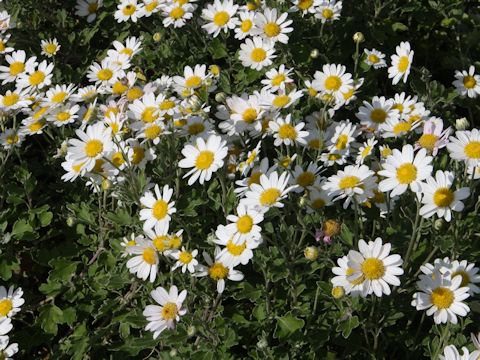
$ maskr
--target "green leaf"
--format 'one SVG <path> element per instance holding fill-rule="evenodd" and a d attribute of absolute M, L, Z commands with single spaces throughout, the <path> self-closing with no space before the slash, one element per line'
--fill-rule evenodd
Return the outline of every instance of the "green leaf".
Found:
<path fill-rule="evenodd" d="M 50 273 L 49 278 L 50 281 L 57 281 L 64 282 L 68 281 L 75 272 L 77 267 L 78 262 L 76 262 L 62 258 L 58 259 L 54 259 L 48 263 L 54 268 Z"/>
<path fill-rule="evenodd" d="M 58 330 L 58 324 L 61 324 L 63 321 L 63 317 L 62 319 L 63 314 L 62 310 L 54 304 L 50 304 L 42 307 L 39 314 L 37 321 L 45 332 L 56 335 Z"/>
<path fill-rule="evenodd" d="M 14 223 L 12 231 L 12 235 L 18 239 L 20 240 L 24 238 L 28 235 L 33 233 L 33 229 L 31 225 L 25 220 L 23 219 L 19 219 Z"/>
<path fill-rule="evenodd" d="M 284 338 L 289 336 L 296 331 L 300 329 L 304 326 L 304 320 L 298 318 L 291 315 L 287 315 L 282 317 L 277 317 L 277 323 L 274 336 L 277 338 Z"/>
<path fill-rule="evenodd" d="M 337 327 L 337 332 L 341 332 L 344 338 L 348 338 L 350 335 L 353 329 L 359 326 L 359 321 L 357 316 L 353 316 L 349 317 L 340 323 Z"/>

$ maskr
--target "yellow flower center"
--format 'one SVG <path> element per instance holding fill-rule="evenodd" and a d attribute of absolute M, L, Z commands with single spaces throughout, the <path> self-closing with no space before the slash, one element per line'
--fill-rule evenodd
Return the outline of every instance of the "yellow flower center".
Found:
<path fill-rule="evenodd" d="M 411 128 L 411 124 L 408 122 L 400 122 L 396 124 L 393 129 L 394 134 L 398 135 L 408 132 Z"/>
<path fill-rule="evenodd" d="M 3 97 L 3 101 L 2 101 L 4 106 L 7 107 L 15 105 L 18 101 L 20 97 L 19 96 L 19 95 L 15 93 L 11 93 L 10 95 L 6 95 Z"/>
<path fill-rule="evenodd" d="M 363 158 L 367 157 L 370 153 L 372 149 L 372 147 L 371 146 L 367 146 L 362 150 L 361 155 L 362 159 Z"/>
<path fill-rule="evenodd" d="M 341 134 L 338 138 L 335 146 L 337 150 L 343 150 L 347 147 L 348 139 L 349 139 L 348 135 L 344 134 Z"/>
<path fill-rule="evenodd" d="M 404 108 L 403 104 L 397 103 L 393 105 L 392 108 L 392 109 L 396 109 L 397 110 L 401 113 L 403 113 L 404 109 Z"/>
<path fill-rule="evenodd" d="M 344 100 L 347 100 L 351 98 L 352 97 L 353 97 L 355 89 L 352 86 L 347 92 L 343 93 L 342 93 Z"/>
<path fill-rule="evenodd" d="M 436 206 L 441 207 L 447 207 L 452 203 L 454 199 L 454 195 L 452 191 L 448 188 L 444 187 L 440 188 L 438 188 L 435 192 L 433 196 L 433 200 Z"/>
<path fill-rule="evenodd" d="M 158 199 L 153 206 L 152 211 L 153 215 L 157 220 L 161 220 L 167 216 L 168 212 L 168 203 L 161 199 Z"/>
<path fill-rule="evenodd" d="M 466 271 L 462 270 L 458 270 L 458 271 L 452 273 L 451 277 L 452 279 L 456 276 L 460 276 L 462 277 L 462 281 L 460 285 L 460 287 L 467 287 L 470 282 L 470 277 L 468 273 Z"/>
<path fill-rule="evenodd" d="M 201 170 L 205 170 L 209 169 L 214 161 L 214 153 L 208 150 L 203 150 L 205 151 L 201 151 L 197 157 L 195 162 L 195 166 L 196 168 Z"/>
<path fill-rule="evenodd" d="M 399 71 L 399 72 L 403 73 L 406 72 L 409 66 L 409 59 L 407 56 L 404 56 L 400 57 L 397 67 Z"/>
<path fill-rule="evenodd" d="M 216 262 L 210 266 L 209 270 L 209 274 L 211 278 L 217 281 L 223 279 L 227 277 L 229 272 L 228 268 L 226 267 L 222 264 L 218 262 Z"/>
<path fill-rule="evenodd" d="M 127 99 L 130 101 L 132 101 L 141 97 L 144 93 L 142 89 L 138 87 L 134 87 L 130 89 L 129 90 L 127 93 Z"/>
<path fill-rule="evenodd" d="M 297 5 L 299 9 L 304 10 L 306 10 L 310 8 L 313 4 L 313 0 L 299 0 L 298 5 Z"/>
<path fill-rule="evenodd" d="M 6 140 L 7 144 L 11 145 L 16 144 L 19 140 L 19 136 L 16 134 L 12 135 L 8 135 L 6 138 Z"/>
<path fill-rule="evenodd" d="M 220 11 L 215 14 L 213 18 L 213 21 L 216 26 L 221 27 L 226 25 L 230 19 L 230 15 L 225 11 Z"/>
<path fill-rule="evenodd" d="M 28 129 L 33 133 L 38 131 L 45 125 L 45 121 L 43 121 L 39 120 L 41 121 L 36 121 L 32 123 L 28 126 Z"/>
<path fill-rule="evenodd" d="M 254 48 L 252 51 L 250 56 L 252 61 L 255 62 L 261 62 L 265 60 L 267 56 L 267 52 L 262 48 Z"/>
<path fill-rule="evenodd" d="M 136 245 L 136 241 L 135 240 L 131 240 L 127 242 L 126 245 L 127 246 L 134 246 Z"/>
<path fill-rule="evenodd" d="M 331 161 L 335 161 L 341 158 L 341 155 L 333 153 L 332 153 L 328 155 L 328 160 Z"/>
<path fill-rule="evenodd" d="M 99 155 L 103 150 L 103 144 L 100 140 L 94 139 L 87 141 L 85 145 L 85 153 L 88 157 L 93 158 Z"/>
<path fill-rule="evenodd" d="M 417 170 L 416 166 L 411 163 L 404 163 L 397 168 L 397 172 L 396 176 L 399 183 L 402 184 L 409 184 L 417 179 Z"/>
<path fill-rule="evenodd" d="M 69 120 L 71 116 L 69 112 L 63 111 L 65 112 L 60 112 L 56 115 L 56 119 L 61 122 L 63 122 Z"/>
<path fill-rule="evenodd" d="M 419 145 L 423 148 L 428 149 L 426 150 L 432 151 L 435 147 L 435 145 L 439 137 L 433 134 L 423 134 L 418 141 Z"/>
<path fill-rule="evenodd" d="M 191 253 L 186 251 L 181 251 L 179 255 L 179 261 L 184 264 L 188 264 L 192 261 L 193 257 Z"/>
<path fill-rule="evenodd" d="M 271 82 L 273 86 L 279 86 L 286 80 L 286 76 L 283 74 L 277 74 L 272 78 Z"/>
<path fill-rule="evenodd" d="M 163 100 L 159 106 L 159 108 L 162 110 L 167 110 L 171 109 L 175 107 L 175 102 L 171 100 Z"/>
<path fill-rule="evenodd" d="M 279 35 L 281 30 L 280 26 L 274 22 L 270 22 L 270 23 L 265 24 L 264 29 L 263 27 L 264 32 L 267 37 L 274 37 Z"/>
<path fill-rule="evenodd" d="M 360 182 L 360 180 L 358 177 L 354 176 L 346 176 L 342 178 L 339 183 L 339 187 L 340 189 L 344 189 L 353 188 L 359 186 Z"/>
<path fill-rule="evenodd" d="M 150 106 L 145 108 L 141 115 L 141 120 L 146 123 L 151 123 L 155 121 L 158 117 L 157 113 L 157 109 L 154 107 Z"/>
<path fill-rule="evenodd" d="M 308 147 L 312 149 L 320 149 L 322 144 L 320 140 L 320 139 L 316 138 L 318 139 L 313 139 L 308 142 Z"/>
<path fill-rule="evenodd" d="M 152 247 L 148 247 L 143 250 L 143 252 L 142 257 L 145 262 L 150 265 L 154 265 L 156 262 L 156 254 L 155 249 L 151 248 Z"/>
<path fill-rule="evenodd" d="M 4 317 L 8 315 L 8 313 L 12 310 L 13 306 L 13 304 L 11 300 L 6 298 L 0 301 L 0 315 L 4 316 Z"/>
<path fill-rule="evenodd" d="M 312 201 L 311 206 L 314 209 L 318 209 L 323 208 L 326 204 L 326 202 L 321 198 L 319 198 Z"/>
<path fill-rule="evenodd" d="M 133 150 L 132 160 L 132 164 L 137 165 L 141 163 L 145 156 L 145 150 L 141 147 L 134 147 Z"/>
<path fill-rule="evenodd" d="M 151 1 L 150 3 L 145 6 L 145 8 L 147 12 L 151 12 L 155 10 L 158 4 L 158 1 L 154 0 L 155 1 Z"/>
<path fill-rule="evenodd" d="M 479 159 L 480 157 L 480 142 L 478 141 L 471 141 L 464 147 L 464 151 L 465 155 L 469 158 L 475 159 Z"/>
<path fill-rule="evenodd" d="M 382 261 L 376 258 L 366 258 L 361 265 L 361 270 L 366 279 L 372 280 L 376 280 L 382 278 L 385 273 L 385 267 Z"/>
<path fill-rule="evenodd" d="M 383 123 L 385 122 L 387 115 L 387 114 L 383 109 L 377 108 L 375 109 L 373 109 L 370 115 L 370 119 L 375 123 L 379 123 L 377 124 Z"/>
<path fill-rule="evenodd" d="M 119 152 L 116 152 L 112 155 L 112 159 L 111 160 L 114 165 L 118 167 L 119 167 L 126 162 L 121 151 L 117 151 Z"/>
<path fill-rule="evenodd" d="M 278 131 L 278 134 L 281 139 L 286 139 L 295 140 L 297 136 L 297 132 L 295 128 L 295 127 L 290 124 L 286 123 L 281 125 Z"/>
<path fill-rule="evenodd" d="M 49 43 L 45 45 L 44 50 L 47 53 L 51 55 L 54 55 L 56 53 L 57 49 L 57 45 L 53 43 Z"/>
<path fill-rule="evenodd" d="M 152 140 L 156 138 L 162 133 L 162 129 L 159 125 L 155 124 L 154 124 L 150 126 L 146 128 L 145 127 L 144 133 L 146 138 L 150 140 Z"/>
<path fill-rule="evenodd" d="M 315 179 L 315 175 L 311 172 L 309 171 L 305 171 L 298 176 L 296 181 L 298 185 L 299 185 L 304 188 L 313 185 Z"/>
<path fill-rule="evenodd" d="M 111 79 L 113 75 L 113 72 L 109 69 L 100 69 L 97 74 L 98 79 L 102 81 L 107 81 Z"/>
<path fill-rule="evenodd" d="M 172 18 L 176 20 L 181 18 L 184 16 L 185 12 L 185 10 L 180 6 L 172 9 L 169 15 Z"/>
<path fill-rule="evenodd" d="M 125 54 L 129 56 L 130 58 L 133 54 L 133 49 L 129 48 L 123 48 L 120 52 L 121 54 Z"/>
<path fill-rule="evenodd" d="M 378 63 L 380 60 L 378 56 L 374 54 L 371 54 L 369 55 L 368 56 L 369 63 L 370 62 L 374 64 Z"/>
<path fill-rule="evenodd" d="M 168 246 L 171 249 L 177 249 L 181 246 L 182 242 L 182 238 L 176 235 L 173 235 L 169 237 Z"/>
<path fill-rule="evenodd" d="M 253 184 L 260 184 L 260 178 L 262 174 L 261 172 L 254 172 L 256 173 L 252 173 L 247 182 L 249 187 L 250 186 Z"/>
<path fill-rule="evenodd" d="M 94 3 L 89 3 L 88 6 L 88 10 L 89 14 L 92 14 L 96 12 L 98 8 L 98 3 L 96 2 L 92 2 Z"/>
<path fill-rule="evenodd" d="M 463 79 L 463 83 L 465 88 L 470 89 L 474 88 L 475 87 L 477 83 L 474 77 L 472 76 L 465 76 Z"/>
<path fill-rule="evenodd" d="M 318 92 L 318 91 L 311 87 L 308 88 L 308 93 L 310 97 L 314 97 L 317 96 Z"/>
<path fill-rule="evenodd" d="M 324 8 L 322 11 L 322 16 L 327 20 L 333 19 L 332 18 L 334 14 L 333 10 L 329 8 Z"/>
<path fill-rule="evenodd" d="M 434 289 L 431 294 L 430 296 L 432 304 L 436 306 L 439 309 L 445 309 L 450 307 L 454 301 L 454 294 L 450 289 L 442 287 L 437 287 L 439 288 Z"/>
<path fill-rule="evenodd" d="M 238 231 L 243 234 L 249 233 L 251 230 L 253 226 L 253 219 L 248 215 L 243 215 L 238 219 L 236 224 L 237 226 Z"/>
<path fill-rule="evenodd" d="M 116 81 L 112 87 L 112 92 L 115 94 L 121 94 L 125 92 L 128 88 L 128 86 L 124 84 L 120 81 Z"/>
<path fill-rule="evenodd" d="M 253 108 L 248 108 L 243 112 L 242 117 L 243 121 L 244 121 L 250 124 L 254 122 L 257 118 L 258 114 L 256 110 Z"/>
<path fill-rule="evenodd" d="M 277 188 L 270 188 L 268 189 L 263 191 L 259 197 L 259 201 L 262 206 L 272 206 L 276 203 L 278 198 L 280 197 L 281 193 Z"/>
<path fill-rule="evenodd" d="M 25 70 L 25 64 L 22 62 L 17 61 L 10 64 L 9 69 L 9 71 L 10 75 L 15 76 L 21 73 Z"/>
<path fill-rule="evenodd" d="M 162 318 L 165 320 L 172 320 L 176 318 L 178 311 L 176 303 L 168 302 L 163 306 L 162 311 Z"/>
<path fill-rule="evenodd" d="M 185 80 L 185 86 L 188 88 L 196 88 L 200 86 L 202 82 L 202 79 L 198 76 L 194 75 Z"/>
<path fill-rule="evenodd" d="M 127 4 L 122 10 L 122 11 L 125 16 L 129 16 L 133 15 L 136 10 L 136 6 L 131 4 Z"/>
<path fill-rule="evenodd" d="M 62 91 L 59 92 L 53 95 L 51 101 L 54 103 L 59 103 L 63 102 L 68 94 L 66 92 Z"/>
<path fill-rule="evenodd" d="M 279 95 L 275 97 L 272 103 L 275 107 L 280 108 L 287 106 L 290 101 L 290 97 L 287 95 Z"/>
<path fill-rule="evenodd" d="M 383 157 L 387 157 L 392 154 L 392 150 L 388 147 L 387 146 L 382 149 L 381 150 L 381 154 Z"/>
<path fill-rule="evenodd" d="M 329 75 L 325 80 L 324 85 L 326 89 L 326 90 L 333 91 L 338 91 L 340 88 L 342 84 L 341 78 L 335 75 Z"/>
<path fill-rule="evenodd" d="M 84 164 L 84 162 L 83 162 L 76 164 L 72 166 L 72 170 L 76 172 L 77 173 L 79 173 L 81 170 Z"/>
<path fill-rule="evenodd" d="M 253 24 L 251 20 L 249 19 L 243 20 L 240 27 L 242 32 L 246 33 L 247 32 L 252 28 Z"/>
<path fill-rule="evenodd" d="M 203 123 L 192 123 L 188 128 L 188 133 L 191 135 L 196 135 L 204 131 L 205 129 L 205 125 L 204 127 Z"/>
<path fill-rule="evenodd" d="M 161 236 L 158 236 L 153 239 L 153 243 L 156 249 L 161 252 L 165 251 L 168 247 L 168 236 L 164 235 L 159 235 Z"/>
<path fill-rule="evenodd" d="M 374 194 L 373 199 L 372 197 L 373 202 L 377 204 L 381 204 L 385 202 L 385 195 L 381 192 L 377 190 L 373 190 Z"/>
<path fill-rule="evenodd" d="M 230 240 L 229 240 L 226 245 L 227 251 L 234 256 L 239 256 L 242 254 L 246 247 L 246 242 L 243 242 L 243 243 L 239 245 L 235 244 Z"/>
<path fill-rule="evenodd" d="M 32 86 L 36 86 L 42 83 L 45 79 L 45 75 L 42 71 L 38 70 L 37 70 L 29 76 L 29 84 Z"/>

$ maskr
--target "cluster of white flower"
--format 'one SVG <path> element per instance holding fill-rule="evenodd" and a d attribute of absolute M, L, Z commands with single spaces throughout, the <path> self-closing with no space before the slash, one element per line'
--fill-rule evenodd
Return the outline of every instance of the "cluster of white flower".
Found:
<path fill-rule="evenodd" d="M 19 351 L 17 343 L 10 343 L 10 337 L 8 335 L 13 328 L 12 321 L 13 316 L 20 311 L 20 307 L 24 304 L 23 293 L 21 288 L 15 289 L 12 285 L 7 290 L 4 286 L 0 286 L 0 358 L 7 360 L 12 359 L 13 355 Z"/>

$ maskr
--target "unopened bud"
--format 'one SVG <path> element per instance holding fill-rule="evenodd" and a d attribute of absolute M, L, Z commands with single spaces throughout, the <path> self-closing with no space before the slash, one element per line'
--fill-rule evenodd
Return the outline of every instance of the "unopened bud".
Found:
<path fill-rule="evenodd" d="M 220 67 L 217 65 L 211 65 L 209 68 L 210 73 L 215 76 L 218 76 L 220 73 Z"/>
<path fill-rule="evenodd" d="M 446 226 L 446 222 L 442 219 L 436 219 L 434 223 L 434 229 L 438 231 L 444 230 Z"/>
<path fill-rule="evenodd" d="M 177 350 L 175 349 L 171 349 L 170 353 L 168 354 L 172 357 L 176 357 L 177 355 Z"/>
<path fill-rule="evenodd" d="M 73 216 L 69 216 L 68 218 L 67 216 L 66 222 L 67 226 L 71 227 L 75 225 L 76 221 L 76 220 Z"/>
<path fill-rule="evenodd" d="M 334 288 L 333 286 L 331 293 L 332 295 L 335 299 L 339 299 L 343 297 L 345 293 L 345 291 L 343 287 L 341 286 L 336 286 Z"/>
<path fill-rule="evenodd" d="M 307 260 L 314 261 L 318 258 L 319 252 L 317 247 L 313 246 L 307 246 L 304 251 L 304 255 Z"/>
<path fill-rule="evenodd" d="M 455 126 L 457 130 L 465 130 L 469 128 L 470 124 L 468 120 L 464 117 L 462 118 L 456 119 Z"/>
<path fill-rule="evenodd" d="M 222 103 L 225 102 L 226 96 L 227 95 L 223 92 L 220 92 L 215 95 L 215 99 L 218 103 Z"/>
<path fill-rule="evenodd" d="M 315 59 L 319 57 L 320 53 L 318 49 L 313 49 L 310 54 L 310 57 L 313 59 Z"/>
<path fill-rule="evenodd" d="M 154 33 L 153 37 L 153 41 L 156 42 L 160 42 L 162 38 L 162 37 L 161 33 L 157 32 L 155 33 Z"/>
<path fill-rule="evenodd" d="M 360 43 L 364 42 L 365 38 L 363 33 L 359 32 L 357 32 L 353 35 L 353 39 L 355 43 Z"/>
<path fill-rule="evenodd" d="M 102 190 L 106 191 L 106 190 L 110 189 L 112 184 L 110 180 L 106 179 L 103 179 L 101 184 Z"/>
<path fill-rule="evenodd" d="M 266 339 L 262 339 L 257 342 L 257 347 L 261 349 L 263 349 L 267 347 L 268 345 L 268 343 Z"/>
<path fill-rule="evenodd" d="M 194 336 L 196 332 L 196 327 L 192 325 L 190 325 L 187 329 L 187 335 L 190 337 Z"/>

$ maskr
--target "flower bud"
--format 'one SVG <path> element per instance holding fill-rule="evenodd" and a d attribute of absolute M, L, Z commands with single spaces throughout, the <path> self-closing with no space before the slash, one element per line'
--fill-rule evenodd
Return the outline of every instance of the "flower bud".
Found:
<path fill-rule="evenodd" d="M 106 190 L 110 189 L 112 184 L 110 180 L 106 179 L 103 179 L 101 184 L 102 190 L 106 191 Z"/>
<path fill-rule="evenodd" d="M 364 34 L 360 32 L 356 32 L 353 36 L 353 39 L 355 43 L 361 43 L 365 41 L 365 39 Z"/>
<path fill-rule="evenodd" d="M 313 59 L 315 59 L 319 57 L 320 53 L 318 49 L 313 49 L 310 54 L 310 57 Z"/>
<path fill-rule="evenodd" d="M 196 327 L 192 325 L 190 325 L 187 329 L 187 335 L 190 337 L 194 336 L 196 332 Z"/>
<path fill-rule="evenodd" d="M 318 258 L 319 252 L 317 247 L 313 246 L 307 246 L 304 251 L 304 255 L 307 260 L 314 261 Z"/>
<path fill-rule="evenodd" d="M 267 347 L 268 345 L 268 343 L 266 339 L 262 339 L 257 342 L 257 346 L 259 349 L 263 349 Z"/>
<path fill-rule="evenodd" d="M 334 288 L 333 286 L 331 293 L 332 295 L 335 299 L 339 299 L 343 297 L 345 293 L 345 291 L 343 287 L 341 286 L 336 286 Z"/>
<path fill-rule="evenodd" d="M 217 65 L 211 65 L 209 68 L 210 73 L 215 76 L 216 76 L 216 77 L 220 75 L 220 67 Z"/>
<path fill-rule="evenodd" d="M 153 37 L 153 41 L 156 42 L 160 42 L 162 38 L 162 37 L 161 33 L 157 32 L 155 33 L 154 33 Z"/>
<path fill-rule="evenodd" d="M 333 237 L 339 234 L 341 230 L 341 223 L 335 220 L 331 219 L 327 220 L 323 223 L 322 230 L 325 235 L 329 237 Z"/>
<path fill-rule="evenodd" d="M 73 216 L 69 216 L 68 218 L 67 216 L 66 222 L 67 226 L 72 227 L 75 225 L 76 221 L 76 220 Z"/>
<path fill-rule="evenodd" d="M 175 349 L 171 349 L 169 355 L 172 357 L 176 357 L 177 355 L 177 350 Z"/>
<path fill-rule="evenodd" d="M 446 226 L 446 222 L 442 219 L 436 219 L 434 223 L 434 229 L 438 231 L 444 230 Z"/>
<path fill-rule="evenodd" d="M 220 92 L 215 95 L 215 99 L 218 103 L 222 103 L 225 102 L 226 96 L 227 95 L 223 92 Z"/>
<path fill-rule="evenodd" d="M 469 128 L 470 124 L 468 120 L 464 117 L 462 118 L 456 119 L 455 124 L 456 129 L 459 130 L 465 130 Z"/>

